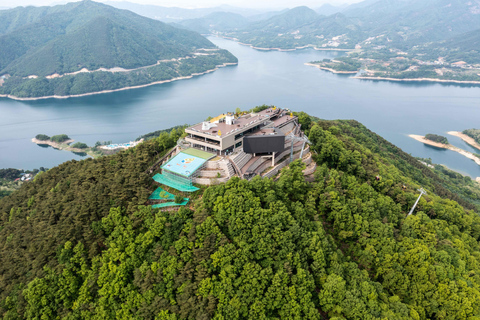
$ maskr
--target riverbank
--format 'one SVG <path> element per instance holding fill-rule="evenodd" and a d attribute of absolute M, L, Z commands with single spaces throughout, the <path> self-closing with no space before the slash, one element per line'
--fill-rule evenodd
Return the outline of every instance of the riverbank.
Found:
<path fill-rule="evenodd" d="M 237 63 L 225 63 L 221 65 L 218 65 L 214 68 L 201 73 L 194 73 L 188 76 L 174 78 L 167 80 L 158 81 L 146 84 L 121 88 L 81 94 L 75 95 L 60 96 L 56 95 L 39 97 L 29 97 L 25 98 L 8 95 L 0 94 L 0 98 L 8 98 L 13 100 L 22 101 L 31 101 L 49 99 L 64 99 L 82 97 L 101 94 L 110 93 L 128 90 L 142 88 L 160 84 L 167 83 L 180 80 L 190 79 L 196 76 L 204 75 L 215 71 L 221 68 L 239 64 Z"/>
<path fill-rule="evenodd" d="M 480 146 L 474 139 L 469 136 L 457 131 L 448 131 L 447 134 L 461 138 L 462 140 L 471 146 L 479 150 L 480 150 Z"/>
<path fill-rule="evenodd" d="M 384 81 L 403 82 L 433 82 L 444 83 L 465 84 L 473 84 L 480 85 L 480 81 L 470 81 L 448 80 L 441 79 L 425 78 L 416 78 L 402 79 L 383 77 L 372 77 L 358 76 L 354 76 L 353 79 L 370 80 Z"/>
<path fill-rule="evenodd" d="M 330 68 L 319 66 L 321 65 L 309 63 L 305 63 L 305 65 L 310 66 L 316 67 L 322 70 L 324 70 L 337 74 L 356 74 L 359 72 L 357 71 L 338 71 Z"/>
<path fill-rule="evenodd" d="M 426 140 L 424 136 L 411 134 L 408 136 L 418 141 L 428 145 L 453 151 L 458 153 L 464 156 L 469 159 L 473 160 L 476 164 L 480 165 L 480 158 L 479 158 L 472 153 L 459 148 L 449 144 L 444 144 L 432 141 L 427 139 Z"/>

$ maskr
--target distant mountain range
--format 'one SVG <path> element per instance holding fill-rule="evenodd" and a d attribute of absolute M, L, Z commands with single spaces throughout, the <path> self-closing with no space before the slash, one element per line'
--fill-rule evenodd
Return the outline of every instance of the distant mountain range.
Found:
<path fill-rule="evenodd" d="M 342 6 L 336 7 L 328 4 L 314 10 L 306 7 L 299 7 L 283 11 L 259 21 L 248 22 L 238 16 L 227 24 L 220 22 L 226 18 L 220 15 L 198 18 L 194 23 L 189 20 L 182 20 L 181 25 L 192 30 L 201 26 L 204 34 L 207 27 L 210 32 L 238 39 L 241 43 L 247 43 L 259 48 L 272 48 L 291 49 L 308 45 L 329 48 L 355 48 L 356 44 L 362 47 L 372 47 L 381 46 L 396 47 L 404 50 L 429 43 L 445 41 L 455 37 L 456 41 L 463 42 L 459 38 L 465 37 L 465 44 L 469 42 L 470 37 L 474 36 L 474 30 L 480 29 L 480 1 L 462 0 L 453 1 L 449 0 L 368 0 L 348 6 Z"/>
<path fill-rule="evenodd" d="M 124 1 L 108 1 L 104 3 L 116 8 L 129 10 L 135 13 L 154 19 L 160 20 L 164 22 L 179 22 L 183 20 L 201 18 L 213 13 L 220 12 L 226 12 L 238 14 L 247 17 L 263 14 L 269 10 L 260 10 L 236 7 L 228 5 L 224 5 L 208 8 L 201 8 L 189 9 L 177 7 L 167 7 L 155 5 L 150 5 L 140 4 Z"/>
<path fill-rule="evenodd" d="M 90 1 L 83 1 L 60 6 L 48 7 L 20 7 L 0 12 L 0 75 L 4 75 L 0 93 L 23 97 L 79 94 L 145 84 L 206 71 L 220 64 L 237 62 L 232 55 L 224 51 L 211 51 L 207 54 L 195 55 L 198 50 L 205 49 L 216 50 L 215 45 L 197 33 L 176 28 L 161 22 L 143 17 L 126 10 L 121 10 L 102 4 Z M 118 68 L 111 72 L 103 72 L 70 74 L 87 70 L 91 71 L 101 69 Z M 135 73 L 124 71 L 134 69 Z M 182 61 L 172 61 L 181 57 Z M 177 72 L 180 64 L 182 72 Z"/>
<path fill-rule="evenodd" d="M 207 34 L 211 32 L 211 30 L 233 30 L 247 26 L 251 21 L 241 15 L 229 12 L 214 12 L 204 17 L 195 19 L 190 19 L 182 21 L 175 25 L 189 30 L 193 30 L 203 34 Z"/>
<path fill-rule="evenodd" d="M 248 22 L 248 20 L 237 17 L 237 19 L 229 19 L 229 24 L 221 23 L 219 19 L 226 20 L 226 16 L 210 16 L 208 20 L 204 18 L 194 20 L 184 20 L 179 24 L 191 30 L 199 30 L 199 26 L 202 25 L 202 33 L 206 33 L 206 28 L 211 33 L 218 33 L 225 36 L 232 37 L 243 43 L 251 44 L 255 47 L 289 49 L 310 45 L 323 46 L 329 46 L 339 48 L 351 48 L 362 39 L 363 34 L 357 20 L 338 13 L 328 16 L 320 15 L 315 11 L 305 6 L 301 6 L 277 14 L 267 19 L 259 21 Z"/>
<path fill-rule="evenodd" d="M 316 12 L 320 15 L 324 15 L 326 16 L 341 12 L 346 8 L 349 6 L 345 4 L 343 5 L 335 6 L 327 3 L 318 8 L 315 9 Z"/>
<path fill-rule="evenodd" d="M 397 43 L 405 42 L 409 45 L 434 41 L 444 40 L 454 36 L 480 28 L 480 1 L 462 0 L 453 1 L 449 0 L 381 0 L 359 8 L 348 8 L 343 12 L 346 16 L 359 18 L 363 30 L 372 35 L 379 35 L 384 34 L 390 37 L 390 39 Z"/>

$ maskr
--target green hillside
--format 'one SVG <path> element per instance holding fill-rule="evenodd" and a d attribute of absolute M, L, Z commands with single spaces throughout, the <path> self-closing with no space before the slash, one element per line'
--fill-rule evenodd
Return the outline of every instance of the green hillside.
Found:
<path fill-rule="evenodd" d="M 126 10 L 122 10 L 87 0 L 60 6 L 35 8 L 31 7 L 8 10 L 0 12 L 0 43 L 0 74 L 11 76 L 6 81 L 4 87 L 0 87 L 0 93 L 13 95 L 23 97 L 38 96 L 37 90 L 43 95 L 46 90 L 26 77 L 37 76 L 37 81 L 50 82 L 44 77 L 55 74 L 62 75 L 78 71 L 85 68 L 91 71 L 101 68 L 109 69 L 116 67 L 127 69 L 132 69 L 156 65 L 157 61 L 188 57 L 197 50 L 216 48 L 212 43 L 197 33 L 172 27 L 161 22 L 142 17 Z M 100 76 L 105 84 L 102 89 L 115 89 L 116 87 L 109 78 L 121 78 L 125 76 L 118 73 Z M 63 87 L 80 80 L 69 79 L 61 84 L 51 84 L 55 90 L 66 91 Z M 227 53 L 213 59 L 220 63 L 221 56 L 226 57 Z M 227 62 L 236 62 L 235 58 L 230 55 Z M 149 82 L 160 81 L 158 77 Z M 24 88 L 19 90 L 19 81 Z M 25 87 L 35 87 L 35 89 L 25 89 Z M 201 72 L 208 70 L 202 67 Z M 14 85 L 9 87 L 9 82 Z"/>
<path fill-rule="evenodd" d="M 251 23 L 245 27 L 235 31 L 222 30 L 225 36 L 231 37 L 260 48 L 269 48 L 292 49 L 309 45 L 317 47 L 328 48 L 352 49 L 356 47 L 371 51 L 381 50 L 386 48 L 394 51 L 405 51 L 414 55 L 418 59 L 446 57 L 450 60 L 464 60 L 472 63 L 477 62 L 477 31 L 480 27 L 480 13 L 477 2 L 466 0 L 453 1 L 445 0 L 367 0 L 341 9 L 327 6 L 325 12 L 329 16 L 322 16 L 307 7 L 294 8 L 265 20 Z M 376 53 L 368 52 L 368 58 L 374 57 Z"/>
<path fill-rule="evenodd" d="M 266 20 L 261 21 L 254 23 L 246 28 L 246 30 L 256 31 L 275 32 L 286 32 L 292 29 L 297 28 L 306 24 L 310 23 L 319 18 L 319 15 L 313 10 L 309 8 L 304 6 L 300 6 L 289 10 Z"/>
<path fill-rule="evenodd" d="M 146 170 L 161 155 L 172 146 L 181 133 L 174 130 L 119 154 L 102 158 L 67 162 L 36 177 L 33 183 L 26 184 L 18 191 L 0 200 L 0 314 L 6 319 L 62 318 L 67 319 L 213 319 L 477 319 L 480 315 L 480 219 L 479 214 L 480 188 L 474 181 L 429 168 L 355 121 L 322 121 L 300 113 L 300 120 L 310 139 L 318 167 L 314 177 L 306 181 L 298 161 L 283 170 L 278 180 L 254 178 L 251 182 L 234 178 L 227 183 L 200 190 L 193 194 L 191 207 L 165 213 L 145 205 L 149 194 L 156 188 Z M 419 186 L 428 190 L 413 215 L 406 217 L 408 211 L 417 198 Z"/>
<path fill-rule="evenodd" d="M 251 44 L 256 47 L 265 48 L 271 48 L 290 49 L 310 45 L 321 47 L 353 48 L 355 44 L 363 40 L 364 36 L 358 23 L 355 19 L 351 19 L 340 13 L 338 13 L 328 16 L 320 16 L 313 10 L 307 7 L 297 7 L 266 20 L 252 23 L 242 29 L 224 33 L 228 36 L 236 38 L 241 42 Z M 338 44 L 332 43 L 332 41 L 338 41 Z"/>
<path fill-rule="evenodd" d="M 478 3 L 467 0 L 450 1 L 446 0 L 391 0 L 387 1 L 378 1 L 359 9 L 347 9 L 345 12 L 346 15 L 359 18 L 362 22 L 362 26 L 366 32 L 377 35 L 386 34 L 392 41 L 412 46 L 421 43 L 444 40 L 463 33 L 480 28 L 480 15 L 478 11 Z"/>

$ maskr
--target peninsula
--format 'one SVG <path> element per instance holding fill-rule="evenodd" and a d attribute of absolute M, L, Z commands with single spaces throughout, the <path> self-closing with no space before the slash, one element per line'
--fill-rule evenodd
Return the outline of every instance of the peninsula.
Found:
<path fill-rule="evenodd" d="M 408 136 L 416 140 L 425 144 L 439 148 L 447 149 L 453 151 L 454 151 L 466 157 L 467 158 L 472 160 L 479 165 L 480 165 L 480 158 L 478 157 L 474 154 L 457 147 L 450 144 L 446 144 L 438 142 L 433 141 L 425 138 L 425 136 L 411 134 Z"/>
<path fill-rule="evenodd" d="M 335 70 L 335 69 L 324 66 L 322 66 L 316 63 L 305 63 L 305 65 L 310 66 L 311 66 L 324 70 L 337 74 L 356 74 L 359 72 L 357 71 L 351 71 Z"/>
<path fill-rule="evenodd" d="M 447 134 L 461 138 L 462 140 L 471 146 L 479 150 L 480 150 L 480 144 L 479 144 L 471 137 L 461 132 L 455 131 L 448 131 Z"/>
<path fill-rule="evenodd" d="M 365 53 L 359 54 L 360 50 L 351 55 L 337 58 L 333 60 L 326 59 L 322 61 L 315 61 L 304 64 L 334 73 L 342 73 L 359 74 L 351 77 L 355 79 L 400 82 L 436 82 L 441 83 L 464 84 L 480 85 L 480 74 L 475 66 L 471 65 L 456 65 L 453 63 L 449 64 L 442 61 L 436 61 L 432 62 L 415 59 L 410 61 L 402 56 L 391 59 L 369 59 Z"/>

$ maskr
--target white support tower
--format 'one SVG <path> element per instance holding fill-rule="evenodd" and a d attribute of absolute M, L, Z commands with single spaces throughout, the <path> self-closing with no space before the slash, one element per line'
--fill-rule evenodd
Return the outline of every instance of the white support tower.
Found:
<path fill-rule="evenodd" d="M 422 188 L 417 190 L 420 191 L 420 194 L 415 203 L 411 209 L 407 216 L 410 216 L 413 212 L 417 205 L 419 201 L 422 196 L 423 195 L 425 194 L 426 196 L 427 192 Z"/>
<path fill-rule="evenodd" d="M 288 136 L 292 138 L 290 156 L 290 164 L 293 160 L 293 151 L 294 143 L 300 141 L 304 142 L 303 143 L 300 156 L 300 159 L 302 159 L 303 155 L 304 147 L 305 149 L 305 144 L 307 143 L 311 145 L 311 143 L 307 137 L 305 136 L 297 137 L 292 133 L 288 135 Z"/>

